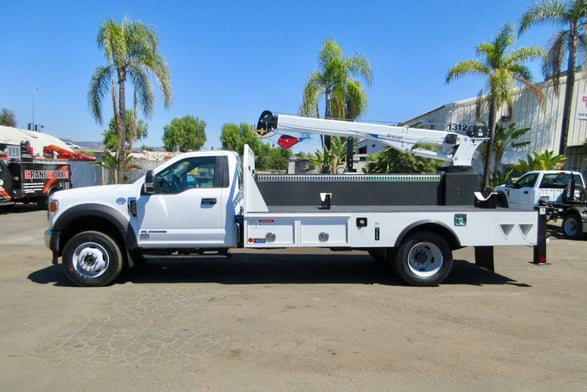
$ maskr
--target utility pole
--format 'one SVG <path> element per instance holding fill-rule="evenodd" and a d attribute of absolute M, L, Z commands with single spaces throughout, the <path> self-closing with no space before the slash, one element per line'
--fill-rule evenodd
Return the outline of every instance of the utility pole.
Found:
<path fill-rule="evenodd" d="M 35 97 L 36 93 L 38 90 L 38 88 L 34 88 L 32 96 L 32 123 L 31 130 L 35 131 L 36 130 L 35 125 Z"/>

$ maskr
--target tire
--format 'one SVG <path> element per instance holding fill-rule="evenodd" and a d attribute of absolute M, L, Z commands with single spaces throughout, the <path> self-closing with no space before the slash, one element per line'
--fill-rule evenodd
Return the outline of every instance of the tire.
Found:
<path fill-rule="evenodd" d="M 49 196 L 43 196 L 39 198 L 36 201 L 39 210 L 47 210 L 48 208 L 48 200 Z"/>
<path fill-rule="evenodd" d="M 119 245 L 109 236 L 103 233 L 95 231 L 86 231 L 78 234 L 71 238 L 67 243 L 64 248 L 62 257 L 65 273 L 72 283 L 79 286 L 104 286 L 110 284 L 117 278 L 121 271 L 123 266 L 123 260 L 121 251 Z"/>
<path fill-rule="evenodd" d="M 497 207 L 508 208 L 508 205 L 507 198 L 503 192 L 498 192 L 497 197 L 496 203 Z"/>
<path fill-rule="evenodd" d="M 386 253 L 386 260 L 389 266 L 391 267 L 392 271 L 395 275 L 399 275 L 399 271 L 397 269 L 397 258 L 398 248 L 387 248 Z"/>
<path fill-rule="evenodd" d="M 374 259 L 377 261 L 381 262 L 385 262 L 386 260 L 386 249 L 384 248 L 372 248 L 368 250 L 369 255 Z"/>
<path fill-rule="evenodd" d="M 393 269 L 398 273 L 401 278 L 409 284 L 416 286 L 435 286 L 441 283 L 449 274 L 452 269 L 453 262 L 451 249 L 446 240 L 437 234 L 429 232 L 420 232 L 412 235 L 407 238 L 399 248 L 393 264 Z"/>
<path fill-rule="evenodd" d="M 561 227 L 564 235 L 571 239 L 578 240 L 583 238 L 582 225 L 581 219 L 578 215 L 573 213 L 574 214 L 569 214 L 564 217 Z"/>

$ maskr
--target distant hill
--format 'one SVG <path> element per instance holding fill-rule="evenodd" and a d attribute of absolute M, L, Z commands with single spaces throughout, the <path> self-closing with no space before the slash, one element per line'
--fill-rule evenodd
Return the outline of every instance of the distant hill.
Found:
<path fill-rule="evenodd" d="M 103 142 L 91 141 L 75 141 L 71 139 L 63 138 L 61 140 L 79 145 L 82 150 L 99 151 L 103 151 L 104 146 Z M 165 147 L 152 147 L 153 151 L 157 151 L 161 152 L 165 151 Z M 139 150 L 141 146 L 134 146 L 134 150 L 137 151 Z"/>
<path fill-rule="evenodd" d="M 88 141 L 83 142 L 81 141 L 75 141 L 72 139 L 64 138 L 60 139 L 65 142 L 70 142 L 72 143 L 80 146 L 82 150 L 86 150 L 99 151 L 103 150 L 104 146 L 102 142 Z"/>

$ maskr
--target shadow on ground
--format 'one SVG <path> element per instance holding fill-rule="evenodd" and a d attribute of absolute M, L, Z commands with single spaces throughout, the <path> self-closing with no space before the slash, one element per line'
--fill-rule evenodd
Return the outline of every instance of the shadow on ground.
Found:
<path fill-rule="evenodd" d="M 36 203 L 23 204 L 18 203 L 13 205 L 0 205 L 0 215 L 9 214 L 28 213 L 26 212 L 41 211 Z"/>
<path fill-rule="evenodd" d="M 386 263 L 376 261 L 367 255 L 338 253 L 314 255 L 304 254 L 235 254 L 231 259 L 206 259 L 171 261 L 167 260 L 163 261 L 154 260 L 124 273 L 115 284 L 128 283 L 204 283 L 239 284 L 339 284 L 346 283 L 363 284 L 406 285 L 403 281 L 395 275 Z M 461 260 L 455 260 L 452 273 L 442 285 L 501 285 L 508 284 L 524 287 L 528 285 L 479 267 L 474 264 Z M 41 284 L 53 284 L 59 286 L 72 286 L 64 275 L 61 265 L 55 265 L 33 272 L 28 276 L 31 281 Z"/>

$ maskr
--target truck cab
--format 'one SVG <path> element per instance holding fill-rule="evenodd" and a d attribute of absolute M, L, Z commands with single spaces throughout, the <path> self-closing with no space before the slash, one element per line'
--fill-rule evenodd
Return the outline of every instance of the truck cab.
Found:
<path fill-rule="evenodd" d="M 139 186 L 137 198 L 129 202 L 136 205 L 130 211 L 131 224 L 135 230 L 140 248 L 199 248 L 228 248 L 236 245 L 235 214 L 239 211 L 242 198 L 242 182 L 240 173 L 240 158 L 232 152 L 223 152 L 213 151 L 186 155 L 157 170 L 146 173 L 144 186 Z"/>

